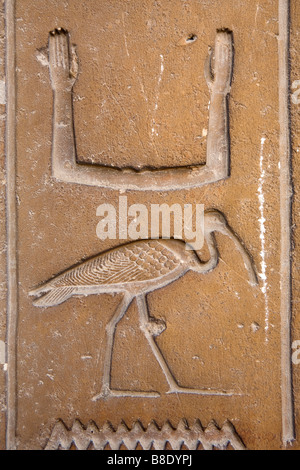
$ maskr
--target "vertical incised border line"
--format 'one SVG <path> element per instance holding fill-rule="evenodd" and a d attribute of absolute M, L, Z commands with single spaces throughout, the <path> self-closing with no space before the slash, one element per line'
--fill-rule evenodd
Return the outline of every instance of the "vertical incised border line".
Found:
<path fill-rule="evenodd" d="M 6 448 L 12 450 L 16 448 L 16 351 L 17 326 L 18 304 L 17 288 L 18 290 L 17 275 L 17 218 L 16 195 L 16 87 L 15 64 L 15 0 L 6 0 L 5 7 L 6 29 L 6 68 L 7 102 L 6 143 L 6 176 L 7 180 L 6 193 L 7 229 L 7 280 L 8 284 L 7 305 L 7 361 L 8 365 L 7 376 L 7 412 L 6 435 Z"/>
<path fill-rule="evenodd" d="M 291 171 L 291 143 L 290 128 L 289 95 L 290 82 L 289 77 L 289 0 L 279 0 L 279 36 L 278 41 L 279 63 L 279 102 L 280 136 L 279 148 L 281 169 L 280 174 L 280 206 L 281 228 L 281 353 L 282 391 L 282 436 L 284 444 L 287 444 L 295 439 L 292 382 L 291 347 L 291 203 L 292 192 Z M 17 218 L 16 195 L 16 112 L 15 41 L 15 0 L 6 0 L 5 7 L 6 29 L 6 72 L 7 96 L 6 149 L 7 193 L 6 197 L 7 217 L 7 267 L 8 285 L 7 308 L 7 360 L 8 364 L 7 379 L 7 418 L 6 445 L 7 449 L 16 449 L 16 346 L 18 305 L 17 286 Z"/>
<path fill-rule="evenodd" d="M 286 445 L 295 439 L 294 416 L 292 368 L 291 359 L 291 326 L 292 314 L 291 301 L 292 297 L 291 284 L 291 231 L 292 197 L 291 154 L 290 111 L 290 93 L 289 52 L 290 0 L 279 0 L 279 35 L 278 42 L 279 64 L 279 113 L 280 135 L 279 143 L 280 159 L 280 208 L 281 230 L 281 265 L 280 269 L 281 283 L 281 380 L 282 406 L 282 437 L 284 445 Z"/>

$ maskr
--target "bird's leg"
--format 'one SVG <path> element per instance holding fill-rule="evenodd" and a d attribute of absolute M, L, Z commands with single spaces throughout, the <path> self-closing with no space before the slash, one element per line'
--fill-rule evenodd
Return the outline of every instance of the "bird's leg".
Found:
<path fill-rule="evenodd" d="M 102 388 L 100 394 L 94 396 L 92 400 L 96 401 L 101 398 L 106 398 L 110 396 L 122 397 L 126 396 L 151 397 L 157 397 L 160 395 L 155 392 L 146 392 L 115 390 L 111 390 L 111 371 L 113 350 L 115 335 L 116 328 L 118 324 L 125 314 L 133 298 L 130 294 L 125 294 L 123 299 L 118 306 L 113 316 L 109 322 L 106 327 L 106 348 L 105 353 L 103 375 L 102 384 Z"/>
<path fill-rule="evenodd" d="M 171 389 L 179 387 L 178 385 L 156 342 L 155 341 L 154 336 L 149 327 L 150 320 L 148 311 L 147 302 L 144 294 L 140 294 L 142 295 L 137 296 L 137 302 L 139 314 L 141 328 L 160 366 L 163 371 L 167 381 Z"/>
<path fill-rule="evenodd" d="M 132 299 L 125 295 L 122 301 L 117 308 L 112 318 L 106 326 L 106 350 L 105 354 L 103 374 L 102 387 L 102 391 L 105 392 L 110 390 L 111 371 L 113 348 L 115 333 L 117 325 L 122 318 L 126 312 Z"/>
<path fill-rule="evenodd" d="M 149 329 L 149 316 L 146 298 L 144 297 L 146 296 L 142 294 L 137 297 L 137 301 L 139 313 L 141 328 L 144 333 L 146 338 L 149 343 L 152 350 L 164 374 L 169 385 L 169 389 L 168 394 L 176 393 L 195 394 L 199 395 L 216 396 L 231 396 L 235 394 L 231 391 L 227 391 L 208 389 L 197 389 L 187 388 L 179 386 L 170 369 L 154 338 Z"/>

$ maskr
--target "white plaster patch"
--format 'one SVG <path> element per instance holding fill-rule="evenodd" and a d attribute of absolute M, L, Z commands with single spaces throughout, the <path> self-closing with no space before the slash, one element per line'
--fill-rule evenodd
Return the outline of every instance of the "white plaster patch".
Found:
<path fill-rule="evenodd" d="M 155 119 L 156 112 L 158 108 L 159 94 L 160 87 L 164 71 L 164 57 L 161 53 L 160 58 L 160 63 L 161 61 L 160 68 L 160 73 L 158 79 L 157 89 L 155 103 L 154 109 L 154 113 L 152 121 L 151 134 L 153 138 L 154 135 L 159 136 L 157 128 L 158 129 L 156 124 Z"/>
<path fill-rule="evenodd" d="M 265 136 L 261 138 L 260 161 L 260 177 L 259 182 L 258 193 L 260 216 L 259 222 L 260 224 L 260 230 L 261 250 L 260 254 L 261 260 L 261 272 L 259 275 L 263 282 L 261 289 L 264 296 L 265 306 L 265 330 L 267 336 L 269 328 L 269 311 L 268 294 L 267 271 L 266 257 L 265 246 L 265 231 L 266 233 L 265 224 L 266 220 L 264 216 L 265 201 L 264 194 L 264 183 L 265 179 L 264 160 L 264 145 L 266 140 Z M 268 341 L 268 337 L 266 336 L 266 341 Z"/>
<path fill-rule="evenodd" d="M 48 51 L 47 48 L 42 48 L 36 52 L 36 58 L 42 66 L 47 67 L 49 67 Z"/>

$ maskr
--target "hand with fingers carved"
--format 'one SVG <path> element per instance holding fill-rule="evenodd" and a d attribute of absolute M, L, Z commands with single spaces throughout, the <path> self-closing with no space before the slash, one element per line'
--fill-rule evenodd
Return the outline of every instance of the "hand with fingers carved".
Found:
<path fill-rule="evenodd" d="M 76 47 L 72 45 L 70 49 L 68 32 L 62 28 L 59 28 L 51 31 L 49 38 L 49 61 L 51 82 L 53 90 L 57 92 L 62 91 L 71 92 L 77 78 L 78 72 L 78 59 L 75 48 Z"/>

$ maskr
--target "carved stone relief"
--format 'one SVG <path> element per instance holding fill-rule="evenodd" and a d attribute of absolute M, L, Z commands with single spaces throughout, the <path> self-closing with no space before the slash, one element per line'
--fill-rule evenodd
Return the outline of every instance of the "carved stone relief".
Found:
<path fill-rule="evenodd" d="M 220 232 L 232 239 L 236 247 L 240 252 L 249 276 L 250 285 L 257 285 L 257 279 L 251 259 L 242 244 L 228 225 L 224 216 L 215 210 L 205 212 L 205 238 L 210 254 L 210 258 L 207 262 L 203 262 L 194 251 L 187 251 L 185 242 L 176 240 L 145 240 L 133 242 L 114 248 L 78 265 L 53 278 L 41 286 L 31 291 L 30 295 L 40 296 L 34 303 L 37 307 L 49 307 L 61 304 L 73 296 L 87 296 L 92 294 L 109 293 L 123 293 L 123 298 L 106 327 L 106 349 L 101 393 L 92 399 L 95 400 L 109 396 L 119 396 L 159 397 L 160 393 L 149 391 L 145 392 L 134 390 L 128 391 L 111 389 L 110 382 L 113 345 L 116 327 L 127 311 L 132 300 L 136 298 L 138 307 L 140 326 L 150 347 L 164 374 L 169 386 L 169 393 L 187 393 L 203 395 L 215 395 L 230 396 L 235 395 L 233 391 L 193 389 L 179 386 L 154 338 L 162 333 L 166 328 L 165 323 L 150 316 L 146 298 L 147 294 L 163 287 L 173 282 L 190 270 L 203 274 L 209 273 L 217 266 L 219 256 L 214 232 Z"/>
<path fill-rule="evenodd" d="M 237 8 L 240 2 L 218 0 L 211 2 L 145 2 L 99 1 L 40 2 L 38 10 L 31 0 L 6 0 L 5 5 L 6 35 L 6 159 L 7 281 L 8 285 L 6 339 L 0 345 L 6 388 L 5 449 L 130 449 L 275 449 L 298 446 L 297 400 L 298 380 L 293 388 L 292 356 L 296 368 L 298 342 L 292 327 L 291 254 L 291 154 L 289 100 L 298 107 L 298 75 L 289 83 L 289 54 L 290 2 L 263 0 L 259 6 L 247 0 L 247 12 Z M 157 237 L 150 232 L 132 239 L 122 225 L 116 237 L 100 236 L 96 228 L 102 213 L 99 205 L 141 228 L 143 207 L 149 223 L 150 207 L 158 205 L 161 217 Z M 191 206 L 190 220 L 197 205 L 203 206 L 203 248 L 188 246 L 185 229 L 178 237 L 175 206 L 185 215 Z M 129 201 L 122 215 L 119 203 L 121 196 Z M 170 236 L 163 236 L 163 224 L 169 222 Z"/>
<path fill-rule="evenodd" d="M 69 33 L 64 28 L 58 28 L 50 32 L 49 39 L 49 63 L 51 82 L 54 93 L 54 105 L 52 167 L 54 177 L 61 181 L 87 185 L 120 189 L 141 189 L 168 190 L 178 188 L 188 188 L 216 182 L 229 177 L 229 156 L 228 97 L 231 82 L 233 59 L 233 42 L 232 33 L 228 30 L 221 30 L 216 33 L 215 48 L 211 48 L 204 67 L 205 78 L 210 92 L 209 121 L 207 139 L 207 153 L 206 164 L 201 166 L 170 168 L 149 168 L 141 169 L 87 165 L 77 161 L 74 128 L 72 96 L 72 90 L 78 75 L 78 59 L 75 46 L 69 44 Z M 214 55 L 214 66 L 212 66 L 212 59 Z"/>
<path fill-rule="evenodd" d="M 225 422 L 221 429 L 212 421 L 204 430 L 199 420 L 195 422 L 193 426 L 189 426 L 183 419 L 175 429 L 168 422 L 161 428 L 153 421 L 145 430 L 140 422 L 136 422 L 130 430 L 124 422 L 115 430 L 110 423 L 106 423 L 100 430 L 94 422 L 89 423 L 85 428 L 80 421 L 76 420 L 73 424 L 72 428 L 68 429 L 62 421 L 58 421 L 53 428 L 50 438 L 44 450 L 56 450 L 60 449 L 69 450 L 73 444 L 79 450 L 86 450 L 92 446 L 94 450 L 102 450 L 109 446 L 111 450 L 118 450 L 123 445 L 129 450 L 135 450 L 139 445 L 144 450 L 164 450 L 168 444 L 171 445 L 172 450 L 180 450 L 184 446 L 191 450 L 196 450 L 200 448 L 207 450 L 212 450 L 215 448 L 222 450 L 226 450 L 230 445 L 233 450 L 246 450 L 246 447 L 238 435 L 234 427 L 229 421 Z"/>

